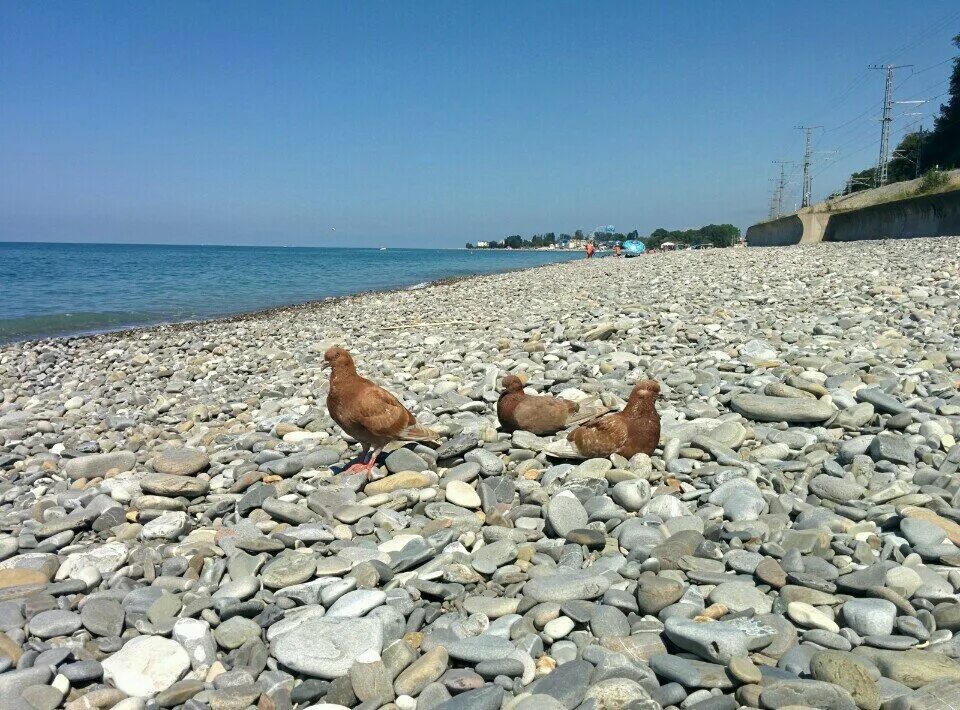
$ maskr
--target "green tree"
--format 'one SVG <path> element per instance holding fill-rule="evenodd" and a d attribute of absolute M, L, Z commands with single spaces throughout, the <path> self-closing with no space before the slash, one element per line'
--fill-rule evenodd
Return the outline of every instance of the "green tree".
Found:
<path fill-rule="evenodd" d="M 467 242 L 465 248 L 469 250 L 470 249 L 474 249 L 474 244 L 471 242 Z"/>
<path fill-rule="evenodd" d="M 504 240 L 504 245 L 507 247 L 517 249 L 522 248 L 524 242 L 523 238 L 519 235 L 511 235 Z"/>
<path fill-rule="evenodd" d="M 949 85 L 949 98 L 947 103 L 941 105 L 939 115 L 935 121 L 934 128 L 929 138 L 929 149 L 925 140 L 921 169 L 925 172 L 927 168 L 937 165 L 940 169 L 960 168 L 960 56 L 954 59 Z M 955 48 L 960 49 L 960 33 L 952 39 Z"/>

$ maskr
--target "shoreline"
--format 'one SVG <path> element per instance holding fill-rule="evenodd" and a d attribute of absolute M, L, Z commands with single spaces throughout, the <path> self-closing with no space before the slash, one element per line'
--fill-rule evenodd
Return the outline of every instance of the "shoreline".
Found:
<path fill-rule="evenodd" d="M 437 282 L 424 288 L 372 292 L 223 319 L 77 338 L 26 342 L 0 348 L 0 596 L 12 621 L 0 635 L 8 659 L 89 635 L 99 652 L 81 677 L 71 656 L 50 654 L 44 683 L 59 672 L 82 692 L 161 693 L 159 704 L 185 688 L 213 707 L 239 707 L 279 688 L 276 707 L 354 706 L 374 673 L 387 684 L 373 706 L 405 694 L 426 706 L 449 694 L 443 682 L 389 669 L 431 666 L 430 678 L 476 676 L 477 692 L 504 698 L 562 689 L 564 698 L 611 691 L 615 699 L 688 698 L 703 688 L 700 668 L 723 679 L 728 706 L 761 687 L 765 698 L 793 697 L 810 672 L 763 678 L 756 667 L 801 657 L 813 626 L 852 663 L 876 653 L 881 680 L 858 670 L 857 687 L 925 707 L 931 694 L 906 685 L 960 678 L 957 635 L 913 634 L 919 617 L 953 627 L 960 588 L 956 501 L 960 453 L 960 238 L 661 253 L 644 259 L 579 260 Z M 656 411 L 631 420 L 646 443 L 638 454 L 617 437 L 593 459 L 580 456 L 563 429 L 543 436 L 504 430 L 496 410 L 505 375 L 522 375 L 530 391 L 622 410 L 636 382 L 653 378 L 661 389 Z M 375 462 L 376 476 L 347 472 L 361 449 L 331 418 L 323 354 L 334 344 L 350 350 L 359 374 L 387 390 L 441 440 L 437 446 L 396 442 Z M 228 672 L 249 673 L 242 686 L 204 686 L 218 662 Z M 362 421 L 382 421 L 382 404 L 346 393 Z M 845 679 L 816 680 L 847 708 Z M 0 682 L 33 671 L 6 664 Z M 496 683 L 479 686 L 492 661 Z M 716 655 L 727 643 L 737 643 L 736 655 Z"/>
<path fill-rule="evenodd" d="M 240 322 L 300 311 L 371 294 L 383 294 L 419 290 L 466 280 L 510 273 L 517 273 L 540 268 L 579 261 L 577 258 L 561 261 L 489 272 L 447 277 L 390 288 L 358 291 L 354 293 L 296 302 L 282 305 L 210 316 L 202 318 L 185 320 L 164 321 L 99 330 L 83 331 L 71 334 L 21 338 L 0 342 L 0 354 L 7 347 L 19 344 L 95 338 L 112 335 L 127 337 L 143 332 L 158 331 L 183 332 L 193 327 L 218 323 Z M 499 250 L 503 251 L 539 251 L 537 250 Z"/>

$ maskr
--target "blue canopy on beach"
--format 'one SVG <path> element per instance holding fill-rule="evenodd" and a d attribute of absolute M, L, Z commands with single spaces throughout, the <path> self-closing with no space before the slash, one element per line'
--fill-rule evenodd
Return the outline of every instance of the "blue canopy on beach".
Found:
<path fill-rule="evenodd" d="M 623 249 L 628 254 L 640 254 L 645 252 L 646 246 L 642 241 L 636 240 L 631 240 L 623 242 Z"/>

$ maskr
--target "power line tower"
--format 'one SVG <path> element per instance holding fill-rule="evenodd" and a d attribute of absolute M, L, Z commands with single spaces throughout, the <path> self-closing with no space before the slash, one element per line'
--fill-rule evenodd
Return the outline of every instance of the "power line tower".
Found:
<path fill-rule="evenodd" d="M 888 179 L 889 147 L 889 137 L 892 120 L 893 96 L 893 77 L 896 69 L 909 67 L 913 65 L 870 65 L 872 69 L 882 70 L 886 71 L 885 91 L 883 107 L 883 115 L 881 121 L 882 130 L 881 135 L 881 145 L 875 177 L 876 186 L 882 186 L 886 184 Z"/>
<path fill-rule="evenodd" d="M 919 178 L 921 174 L 921 167 L 922 147 L 924 136 L 924 129 L 922 123 L 919 128 L 919 134 L 917 143 L 917 147 L 915 165 L 915 178 Z"/>
<path fill-rule="evenodd" d="M 801 207 L 806 207 L 810 205 L 812 192 L 812 185 L 811 166 L 813 153 L 811 140 L 812 136 L 812 131 L 823 126 L 795 126 L 796 129 L 805 131 L 805 146 L 803 164 L 803 183 Z"/>
<path fill-rule="evenodd" d="M 796 164 L 792 161 L 776 160 L 771 162 L 780 166 L 780 173 L 779 178 L 775 183 L 774 193 L 771 203 L 771 217 L 778 218 L 783 214 L 783 202 L 787 185 L 786 176 L 786 166 Z"/>

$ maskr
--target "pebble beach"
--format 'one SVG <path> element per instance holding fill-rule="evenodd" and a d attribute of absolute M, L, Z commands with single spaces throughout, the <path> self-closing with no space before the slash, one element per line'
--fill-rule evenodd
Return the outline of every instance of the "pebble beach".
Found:
<path fill-rule="evenodd" d="M 0 346 L 0 710 L 204 709 L 591 710 L 798 708 L 901 710 L 960 707 L 960 313 L 960 237 L 760 249 L 716 249 L 570 262 L 398 291 L 372 293 L 221 320 Z M 638 378 L 660 382 L 661 442 L 652 457 L 570 460 L 557 437 L 500 433 L 495 411 L 500 379 L 518 373 L 533 391 L 620 407 Z M 393 392 L 443 443 L 399 445 L 380 458 L 378 479 L 340 473 L 360 451 L 328 417 L 323 352 L 334 344 L 350 350 L 360 373 Z"/>

